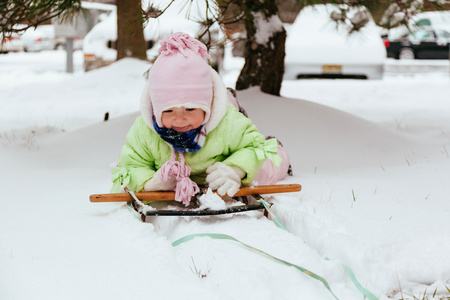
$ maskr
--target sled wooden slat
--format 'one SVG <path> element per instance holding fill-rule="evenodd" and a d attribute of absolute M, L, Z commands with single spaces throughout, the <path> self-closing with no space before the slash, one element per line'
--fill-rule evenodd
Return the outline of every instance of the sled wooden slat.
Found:
<path fill-rule="evenodd" d="M 243 187 L 232 197 L 244 196 L 256 194 L 268 194 L 297 192 L 301 190 L 301 184 L 281 184 L 279 185 L 265 185 L 249 187 Z M 175 192 L 161 191 L 155 191 L 151 192 L 136 192 L 135 195 L 142 201 L 170 201 L 175 200 Z M 105 194 L 96 194 L 90 195 L 90 202 L 127 202 L 133 200 L 131 196 L 127 193 L 109 193 Z M 227 197 L 226 195 L 221 197 Z"/>

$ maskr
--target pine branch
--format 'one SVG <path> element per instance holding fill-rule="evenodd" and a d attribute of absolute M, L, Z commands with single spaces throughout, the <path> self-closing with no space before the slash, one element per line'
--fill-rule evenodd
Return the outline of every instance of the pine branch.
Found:
<path fill-rule="evenodd" d="M 0 33 L 4 36 L 9 36 L 13 33 L 20 33 L 31 27 L 36 27 L 42 23 L 57 17 L 63 20 L 69 20 L 78 14 L 82 11 L 81 0 L 4 0 L 0 2 L 0 11 L 2 12 L 0 16 Z"/>

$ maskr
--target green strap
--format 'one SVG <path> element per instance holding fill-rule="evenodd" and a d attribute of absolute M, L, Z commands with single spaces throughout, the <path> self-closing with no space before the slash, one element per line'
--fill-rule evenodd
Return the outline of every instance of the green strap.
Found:
<path fill-rule="evenodd" d="M 171 244 L 173 247 L 190 240 L 196 237 L 209 237 L 215 239 L 226 239 L 234 241 L 246 247 L 269 257 L 286 265 L 294 267 L 302 272 L 315 279 L 321 281 L 324 285 L 334 297 L 336 299 L 338 299 L 331 289 L 327 281 L 322 277 L 302 267 L 288 262 L 275 257 L 263 251 L 246 244 L 230 236 L 223 234 L 204 233 L 202 234 L 197 234 L 189 235 L 179 239 Z M 366 289 L 357 281 L 356 277 L 351 269 L 343 264 L 344 269 L 357 289 L 370 300 L 379 300 L 376 296 Z M 258 200 L 262 203 L 274 222 L 282 229 L 288 232 L 288 230 L 270 209 L 270 205 L 263 199 L 261 198 Z M 145 207 L 145 206 L 135 195 L 131 190 L 127 192 L 140 204 Z M 128 207 L 134 212 L 136 212 L 131 207 L 131 203 L 128 203 Z M 134 215 L 139 218 L 136 214 Z M 328 258 L 325 259 L 329 260 Z"/>
<path fill-rule="evenodd" d="M 366 289 L 357 281 L 356 277 L 353 272 L 350 268 L 344 265 L 342 265 L 344 269 L 349 276 L 356 288 L 370 300 L 378 300 L 378 298 L 372 293 Z"/>
<path fill-rule="evenodd" d="M 277 224 L 277 226 L 288 232 L 289 232 L 288 230 L 281 222 L 276 216 L 270 209 L 270 205 L 262 198 L 259 199 L 259 200 L 264 206 L 266 210 L 271 217 L 273 221 Z"/>
<path fill-rule="evenodd" d="M 366 289 L 357 281 L 356 277 L 353 272 L 350 268 L 344 265 L 342 265 L 342 266 L 349 277 L 357 289 L 370 300 L 378 300 L 378 298 L 372 293 Z M 274 214 L 270 209 L 270 207 L 262 198 L 258 200 L 265 205 L 265 207 L 268 212 L 271 216 L 274 222 L 281 228 L 289 232 L 287 229 L 281 222 Z M 328 260 L 330 259 L 326 258 L 324 259 Z"/>
<path fill-rule="evenodd" d="M 265 252 L 242 242 L 231 236 L 223 234 L 211 233 L 201 233 L 199 234 L 194 234 L 183 237 L 173 242 L 171 246 L 175 247 L 185 242 L 193 239 L 196 237 L 209 237 L 213 239 L 222 239 L 231 240 L 236 242 L 246 247 L 269 257 L 275 260 L 287 265 L 295 268 L 315 279 L 321 281 L 328 291 L 332 294 L 335 299 L 340 300 L 336 296 L 332 291 L 327 281 L 322 277 L 302 267 L 288 262 L 273 256 Z"/>

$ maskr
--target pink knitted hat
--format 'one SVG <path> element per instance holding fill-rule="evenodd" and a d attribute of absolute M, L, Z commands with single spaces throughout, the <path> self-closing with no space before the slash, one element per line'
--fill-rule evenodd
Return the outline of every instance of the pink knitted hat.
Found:
<path fill-rule="evenodd" d="M 213 96 L 213 90 L 211 68 L 203 58 L 210 58 L 205 45 L 187 34 L 181 33 L 175 33 L 163 38 L 160 42 L 161 46 L 160 50 L 161 54 L 156 60 L 149 73 L 149 92 L 155 118 L 158 126 L 163 127 L 161 120 L 162 111 L 175 107 L 199 108 L 205 111 L 205 123 L 209 120 L 211 112 L 211 107 Z"/>

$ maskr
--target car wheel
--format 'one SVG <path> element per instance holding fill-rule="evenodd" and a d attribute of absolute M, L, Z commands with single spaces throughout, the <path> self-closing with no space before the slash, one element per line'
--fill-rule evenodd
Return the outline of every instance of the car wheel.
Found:
<path fill-rule="evenodd" d="M 64 50 L 65 48 L 63 44 L 55 44 L 57 45 L 53 48 L 56 50 Z"/>
<path fill-rule="evenodd" d="M 412 49 L 408 48 L 401 48 L 399 52 L 399 59 L 404 60 L 411 60 L 415 59 L 415 55 Z"/>

